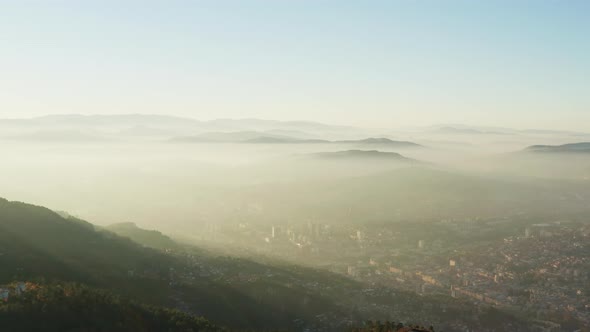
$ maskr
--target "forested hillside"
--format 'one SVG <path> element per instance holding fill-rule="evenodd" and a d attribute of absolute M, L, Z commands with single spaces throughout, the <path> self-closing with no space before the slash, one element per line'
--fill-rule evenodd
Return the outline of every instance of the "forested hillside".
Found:
<path fill-rule="evenodd" d="M 293 285 L 293 279 L 305 284 L 306 277 L 312 280 L 318 276 L 302 274 L 297 275 L 276 267 L 273 274 L 268 267 L 243 260 L 208 257 L 178 252 L 169 254 L 137 244 L 131 240 L 97 228 L 91 224 L 74 218 L 65 218 L 48 209 L 19 202 L 12 202 L 2 199 L 0 205 L 0 284 L 18 281 L 76 282 L 111 291 L 122 296 L 154 305 L 181 308 L 185 311 L 206 317 L 223 326 L 245 329 L 274 329 L 290 327 L 296 319 L 310 321 L 314 319 L 318 310 L 337 312 L 341 309 L 329 297 L 316 294 L 300 285 Z M 269 276 L 264 280 L 251 277 L 253 273 Z M 325 278 L 338 283 L 341 278 Z"/>
<path fill-rule="evenodd" d="M 0 301 L 0 330 L 14 332 L 47 331 L 74 332 L 120 332 L 134 331 L 157 332 L 173 331 L 184 332 L 211 331 L 224 331 L 206 320 L 173 310 L 147 306 L 113 295 L 109 292 L 92 289 L 82 285 L 73 283 L 51 284 L 34 284 L 28 283 L 18 295 L 14 294 L 4 301 Z"/>

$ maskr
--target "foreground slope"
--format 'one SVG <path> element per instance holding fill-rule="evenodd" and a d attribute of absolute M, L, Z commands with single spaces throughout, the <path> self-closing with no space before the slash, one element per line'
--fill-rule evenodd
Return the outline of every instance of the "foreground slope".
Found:
<path fill-rule="evenodd" d="M 118 294 L 152 304 L 181 308 L 185 311 L 204 316 L 222 325 L 239 328 L 257 329 L 288 327 L 295 318 L 310 318 L 317 307 L 331 308 L 333 304 L 310 293 L 307 307 L 296 301 L 290 306 L 276 307 L 278 299 L 284 303 L 305 296 L 300 289 L 290 289 L 283 285 L 273 285 L 273 294 L 262 293 L 256 298 L 246 292 L 252 288 L 212 275 L 209 270 L 217 271 L 224 266 L 220 265 L 211 269 L 203 265 L 199 258 L 186 255 L 170 255 L 138 244 L 132 241 L 109 232 L 96 230 L 92 224 L 76 219 L 65 219 L 49 209 L 2 199 L 0 205 L 0 284 L 18 280 L 48 280 L 80 282 L 96 287 L 110 290 Z M 269 287 L 268 283 L 260 283 L 255 289 L 265 289 Z M 230 268 L 237 262 L 226 263 Z"/>
<path fill-rule="evenodd" d="M 201 318 L 194 317 L 178 311 L 143 305 L 114 295 L 108 292 L 94 289 L 78 284 L 69 283 L 55 284 L 41 284 L 27 283 L 24 291 L 9 297 L 6 301 L 0 301 L 0 325 L 3 331 L 19 332 L 40 331 L 75 331 L 112 332 L 135 331 L 155 332 L 162 331 L 192 332 L 203 331 L 222 331 L 222 329 Z M 9 289 L 10 285 L 4 285 L 5 289 Z"/>
<path fill-rule="evenodd" d="M 127 222 L 125 223 L 119 223 L 110 225 L 106 227 L 107 230 L 123 237 L 129 238 L 138 243 L 144 246 L 156 249 L 165 250 L 180 249 L 180 245 L 169 237 L 156 230 L 148 230 L 140 228 L 134 223 Z"/>

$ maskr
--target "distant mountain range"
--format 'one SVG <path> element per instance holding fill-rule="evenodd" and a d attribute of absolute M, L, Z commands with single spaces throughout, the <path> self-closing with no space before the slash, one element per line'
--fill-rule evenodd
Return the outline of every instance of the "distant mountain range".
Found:
<path fill-rule="evenodd" d="M 493 148 L 500 148 L 501 144 L 509 145 L 508 150 L 542 141 L 551 142 L 584 141 L 590 138 L 590 134 L 571 131 L 547 130 L 521 130 L 498 127 L 472 126 L 456 124 L 400 129 L 366 128 L 335 125 L 306 121 L 283 121 L 252 119 L 220 119 L 204 121 L 184 117 L 143 114 L 97 115 L 64 114 L 22 119 L 0 119 L 0 142 L 34 144 L 119 144 L 124 142 L 175 143 L 228 143 L 272 145 L 316 145 L 325 144 L 340 145 L 344 148 L 385 150 L 394 151 L 401 149 L 419 148 L 425 146 L 433 148 L 466 148 L 480 144 L 493 144 Z"/>
<path fill-rule="evenodd" d="M 590 153 L 590 142 L 582 142 L 578 143 L 573 143 L 561 145 L 534 145 L 529 147 L 524 150 L 527 152 L 550 153 Z"/>
<path fill-rule="evenodd" d="M 275 135 L 267 133 L 250 131 L 246 132 L 220 132 L 208 133 L 192 136 L 177 137 L 170 140 L 171 142 L 192 143 L 238 143 L 261 144 L 336 144 L 359 145 L 367 145 L 384 146 L 400 148 L 406 148 L 421 147 L 421 145 L 413 142 L 405 141 L 397 141 L 386 138 L 370 138 L 355 140 L 334 140 L 312 139 L 302 139 L 281 135 Z"/>
<path fill-rule="evenodd" d="M 301 140 L 338 137 L 343 138 L 365 136 L 371 131 L 366 129 L 353 127 L 333 125 L 306 121 L 282 121 L 251 119 L 221 119 L 206 121 L 201 121 L 189 118 L 161 115 L 139 114 L 107 115 L 90 115 L 67 114 L 63 115 L 54 115 L 24 119 L 0 119 L 0 138 L 15 140 L 16 139 L 43 141 L 42 136 L 49 132 L 55 135 L 62 136 L 67 139 L 60 141 L 82 141 L 86 140 L 70 135 L 71 131 L 83 134 L 91 134 L 99 138 L 129 138 L 133 139 L 150 138 L 170 139 L 175 137 L 179 140 L 192 141 L 207 138 L 198 136 L 216 133 L 227 133 L 258 132 L 258 135 L 240 139 L 255 139 L 265 141 L 264 137 Z M 211 141 L 224 140 L 232 141 L 237 140 L 229 138 L 207 139 Z"/>
<path fill-rule="evenodd" d="M 535 129 L 518 129 L 499 127 L 477 126 L 472 126 L 457 124 L 446 124 L 448 125 L 443 125 L 431 127 L 431 132 L 442 134 L 457 135 L 476 135 L 474 136 L 487 135 L 495 136 L 504 135 L 547 135 L 551 136 L 556 135 L 579 136 L 585 136 L 589 134 L 587 133 L 575 131 L 559 130 Z"/>
<path fill-rule="evenodd" d="M 495 137 L 500 135 L 527 136 L 551 136 L 590 137 L 590 134 L 571 131 L 545 130 L 521 130 L 497 127 L 469 126 L 457 124 L 444 125 L 429 127 L 415 128 L 409 132 L 390 129 L 365 128 L 349 126 L 333 125 L 308 121 L 284 121 L 253 119 L 220 119 L 204 121 L 183 117 L 147 114 L 94 115 L 64 114 L 38 117 L 26 119 L 0 119 L 0 138 L 13 140 L 61 142 L 66 142 L 130 139 L 171 140 L 189 142 L 222 142 L 270 143 L 328 143 L 395 144 L 382 137 L 406 135 L 439 135 L 461 137 L 486 136 Z M 413 142 L 395 141 L 397 146 L 417 146 Z M 234 133 L 258 133 L 247 137 L 231 137 Z M 357 142 L 359 137 L 377 137 L 366 142 Z M 45 136 L 53 136 L 45 141 Z M 211 135 L 217 134 L 217 139 Z M 223 133 L 228 137 L 221 137 Z"/>
<path fill-rule="evenodd" d="M 104 115 L 91 115 L 69 114 L 51 115 L 26 119 L 0 119 L 0 125 L 23 125 L 34 126 L 38 125 L 67 126 L 80 126 L 89 127 L 112 126 L 123 126 L 130 125 L 135 126 L 156 125 L 160 126 L 181 125 L 197 125 L 202 122 L 193 119 L 162 115 L 140 114 Z"/>
<path fill-rule="evenodd" d="M 479 129 L 466 127 L 442 126 L 444 127 L 437 128 L 436 131 L 437 133 L 448 134 L 474 135 L 508 135 L 513 134 L 512 132 L 507 130 L 505 131 L 499 131 Z"/>
<path fill-rule="evenodd" d="M 55 142 L 95 142 L 108 140 L 108 138 L 93 134 L 94 133 L 85 133 L 81 131 L 73 130 L 41 130 L 30 133 L 21 134 L 6 136 L 4 136 L 4 139 L 16 141 Z"/>
<path fill-rule="evenodd" d="M 61 115 L 52 115 L 23 119 L 0 119 L 0 126 L 55 126 L 62 127 L 66 126 L 87 127 L 126 126 L 152 126 L 158 128 L 175 126 L 186 127 L 214 129 L 223 129 L 227 131 L 254 130 L 281 130 L 294 132 L 307 129 L 333 131 L 354 129 L 353 127 L 330 125 L 321 123 L 306 121 L 283 121 L 252 119 L 220 119 L 205 121 L 201 121 L 190 118 L 164 115 L 142 114 L 98 115 L 65 114 Z"/>

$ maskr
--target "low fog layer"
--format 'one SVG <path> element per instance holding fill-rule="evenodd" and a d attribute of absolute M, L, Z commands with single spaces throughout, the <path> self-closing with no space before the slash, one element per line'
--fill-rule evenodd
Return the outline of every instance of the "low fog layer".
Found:
<path fill-rule="evenodd" d="M 255 120 L 220 120 L 204 122 L 189 119 L 158 116 L 129 115 L 125 116 L 55 116 L 24 120 L 0 120 L 0 146 L 3 152 L 0 185 L 0 196 L 47 206 L 101 224 L 128 222 L 169 232 L 199 235 L 204 228 L 214 225 L 249 223 L 276 224 L 317 222 L 326 223 L 410 222 L 416 220 L 438 220 L 448 218 L 483 218 L 503 214 L 555 215 L 588 211 L 590 196 L 590 152 L 527 148 L 534 145 L 557 145 L 590 141 L 590 135 L 584 133 L 450 126 L 404 129 L 369 129 L 326 125 L 310 122 L 286 122 Z"/>

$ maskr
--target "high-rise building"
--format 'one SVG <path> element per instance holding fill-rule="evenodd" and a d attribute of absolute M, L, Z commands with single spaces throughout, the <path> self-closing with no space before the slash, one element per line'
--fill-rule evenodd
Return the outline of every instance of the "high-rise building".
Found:
<path fill-rule="evenodd" d="M 423 240 L 419 240 L 418 243 L 418 248 L 420 249 L 424 249 L 425 245 L 425 241 Z"/>
<path fill-rule="evenodd" d="M 357 276 L 357 269 L 353 266 L 348 266 L 347 270 L 347 274 L 350 276 L 354 276 L 353 277 Z"/>

